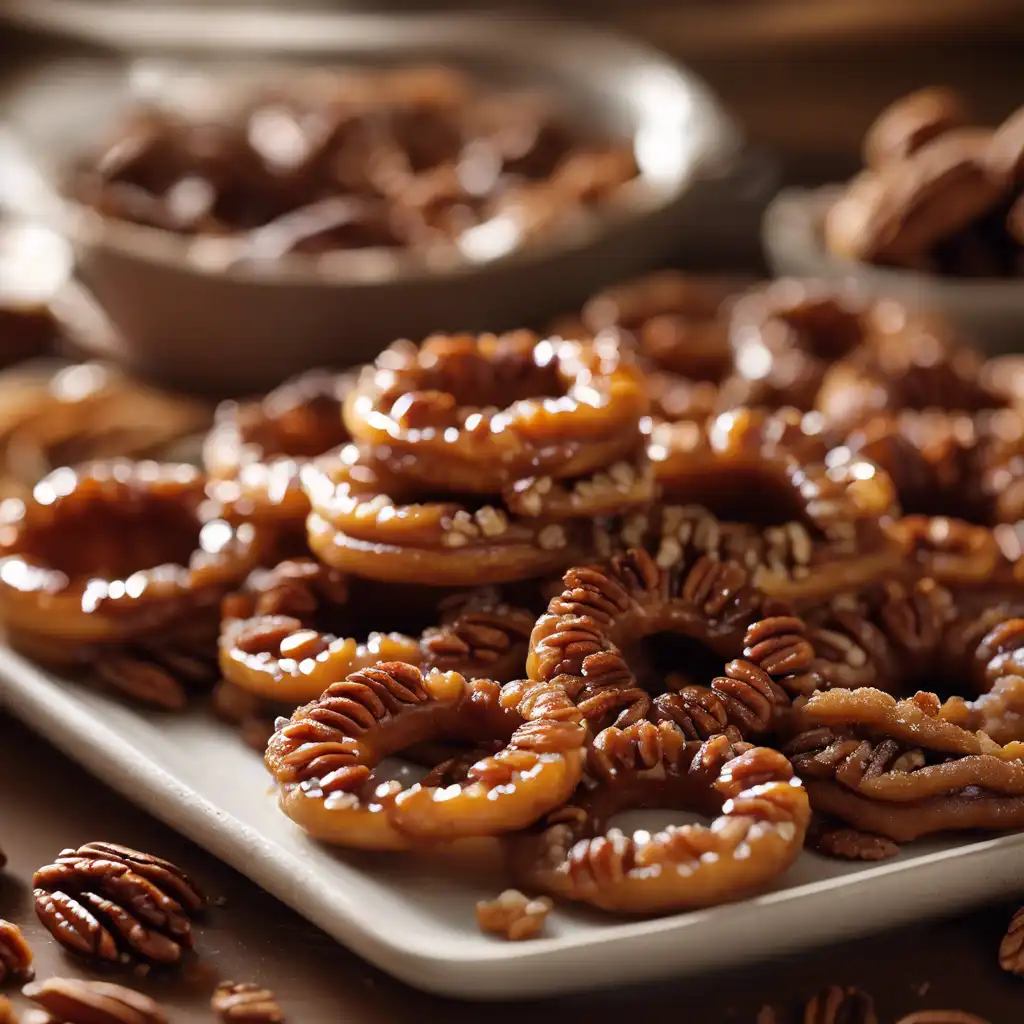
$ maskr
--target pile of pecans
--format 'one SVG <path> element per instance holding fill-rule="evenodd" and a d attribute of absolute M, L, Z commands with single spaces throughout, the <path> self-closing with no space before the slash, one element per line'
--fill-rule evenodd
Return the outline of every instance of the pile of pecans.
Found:
<path fill-rule="evenodd" d="M 469 77 L 447 67 L 373 72 L 316 72 L 241 96 L 228 110 L 198 114 L 156 108 L 131 111 L 114 136 L 80 166 L 69 187 L 74 196 L 103 215 L 186 235 L 236 239 L 239 259 L 274 260 L 292 253 L 313 255 L 366 248 L 426 250 L 463 241 L 475 229 L 499 219 L 517 227 L 523 241 L 547 232 L 570 213 L 596 208 L 639 174 L 630 144 L 587 135 L 561 115 L 550 95 L 491 92 Z"/>
<path fill-rule="evenodd" d="M 824 230 L 826 245 L 837 256 L 865 262 L 961 277 L 984 278 L 1014 277 L 1024 274 L 1024 108 L 1019 109 L 995 129 L 977 126 L 965 99 L 947 88 L 928 88 L 907 95 L 886 108 L 870 128 L 864 140 L 865 170 L 852 180 L 826 216 Z"/>

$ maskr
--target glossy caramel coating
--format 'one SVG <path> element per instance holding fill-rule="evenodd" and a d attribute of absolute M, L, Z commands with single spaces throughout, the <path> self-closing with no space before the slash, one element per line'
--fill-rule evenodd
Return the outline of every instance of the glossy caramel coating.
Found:
<path fill-rule="evenodd" d="M 60 639 L 74 645 L 122 642 L 186 619 L 204 609 L 214 612 L 223 594 L 238 586 L 255 564 L 257 551 L 252 527 L 205 517 L 203 476 L 190 466 L 114 462 L 94 464 L 79 471 L 60 469 L 39 483 L 28 502 L 8 504 L 0 531 L 0 616 L 13 634 Z"/>
<path fill-rule="evenodd" d="M 272 736 L 267 752 L 267 766 L 279 785 L 281 809 L 314 837 L 337 844 L 372 849 L 404 849 L 421 842 L 490 835 L 525 827 L 570 797 L 582 774 L 584 732 L 578 712 L 560 685 L 517 681 L 500 686 L 489 680 L 468 681 L 456 672 L 425 672 L 404 663 L 381 663 L 331 685 L 318 700 L 301 708 Z M 440 738 L 477 742 L 495 739 L 508 741 L 501 750 L 474 763 L 461 783 L 445 786 L 419 783 L 405 789 L 397 782 L 376 784 L 372 772 L 381 759 L 415 744 Z"/>
<path fill-rule="evenodd" d="M 662 424 L 654 429 L 648 451 L 661 487 L 663 507 L 651 519 L 657 563 L 668 567 L 685 554 L 696 553 L 740 561 L 753 575 L 754 583 L 771 596 L 795 602 L 812 602 L 850 586 L 870 584 L 898 566 L 904 550 L 884 529 L 897 510 L 894 491 L 887 474 L 870 461 L 841 448 L 832 450 L 815 417 L 784 410 L 772 414 L 744 408 L 721 414 L 701 428 L 694 424 Z"/>
<path fill-rule="evenodd" d="M 627 350 L 610 340 L 585 342 L 541 338 L 525 330 L 501 336 L 434 336 L 418 347 L 402 341 L 388 348 L 363 375 L 345 407 L 345 420 L 354 437 L 367 444 L 387 447 L 389 468 L 405 478 L 418 480 L 434 489 L 492 495 L 521 479 L 534 476 L 581 477 L 629 457 L 639 447 L 641 420 L 649 409 L 643 378 Z"/>
<path fill-rule="evenodd" d="M 523 886 L 620 913 L 665 913 L 715 905 L 748 896 L 768 886 L 790 867 L 799 855 L 810 816 L 806 793 L 779 752 L 735 743 L 721 735 L 703 742 L 692 742 L 662 750 L 656 766 L 614 771 L 593 786 L 582 788 L 568 805 L 550 815 L 540 827 L 508 840 L 512 871 Z M 630 836 L 607 826 L 612 816 L 622 810 L 646 807 L 687 809 L 713 817 L 712 825 L 670 826 L 656 833 L 636 832 Z"/>

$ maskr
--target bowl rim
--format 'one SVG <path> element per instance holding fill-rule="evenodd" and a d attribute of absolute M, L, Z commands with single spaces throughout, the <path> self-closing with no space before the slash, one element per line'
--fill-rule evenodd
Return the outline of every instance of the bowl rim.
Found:
<path fill-rule="evenodd" d="M 831 183 L 813 188 L 792 187 L 780 190 L 769 202 L 762 219 L 762 246 L 771 269 L 778 274 L 788 276 L 840 276 L 871 285 L 874 289 L 896 295 L 914 289 L 929 295 L 941 293 L 950 298 L 968 303 L 1014 301 L 1024 313 L 1024 281 L 1020 278 L 966 278 L 926 273 L 915 270 L 877 265 L 837 256 L 825 247 L 821 228 L 824 215 L 846 187 L 843 183 Z M 796 274 L 789 268 L 796 267 L 806 268 Z"/>
<path fill-rule="evenodd" d="M 686 200 L 701 182 L 726 174 L 744 148 L 742 132 L 701 78 L 649 45 L 617 33 L 556 18 L 469 13 L 389 15 L 210 11 L 202 9 L 172 18 L 159 8 L 139 10 L 130 6 L 122 23 L 92 25 L 94 36 L 108 44 L 130 46 L 135 59 L 163 58 L 184 65 L 221 56 L 258 58 L 284 63 L 328 58 L 417 55 L 409 64 L 429 64 L 431 52 L 507 52 L 530 43 L 534 65 L 555 66 L 536 53 L 570 52 L 572 59 L 651 83 L 651 97 L 639 99 L 641 110 L 653 111 L 666 95 L 679 99 L 677 123 L 691 127 L 690 151 L 681 157 L 670 182 L 658 182 L 641 167 L 640 176 L 620 187 L 600 209 L 555 225 L 552 235 L 479 260 L 453 246 L 440 249 L 434 259 L 406 250 L 380 249 L 340 250 L 318 255 L 292 254 L 268 262 L 239 259 L 240 247 L 213 236 L 184 236 L 162 229 L 104 216 L 67 196 L 59 183 L 37 166 L 37 174 L 48 192 L 46 221 L 70 240 L 79 255 L 98 250 L 194 276 L 261 285 L 368 288 L 465 278 L 511 266 L 538 264 L 584 250 L 631 226 L 660 215 Z"/>

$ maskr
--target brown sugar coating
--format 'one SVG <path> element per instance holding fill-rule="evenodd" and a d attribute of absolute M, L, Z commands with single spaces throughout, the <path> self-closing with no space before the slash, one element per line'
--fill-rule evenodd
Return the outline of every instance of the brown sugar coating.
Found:
<path fill-rule="evenodd" d="M 330 456 L 307 466 L 302 473 L 303 487 L 313 510 L 306 527 L 310 547 L 323 562 L 359 576 L 386 581 L 442 586 L 477 586 L 555 575 L 592 552 L 603 519 L 649 503 L 654 491 L 654 475 L 641 452 L 636 463 L 622 461 L 573 480 L 556 480 L 544 475 L 520 479 L 494 495 L 467 494 L 430 488 L 393 470 L 355 446 L 347 446 Z"/>
<path fill-rule="evenodd" d="M 501 490 L 518 480 L 542 474 L 556 478 L 581 477 L 632 455 L 640 441 L 640 420 L 649 410 L 641 373 L 627 352 L 609 340 L 585 342 L 541 338 L 525 330 L 506 335 L 436 336 L 418 346 L 398 342 L 379 356 L 373 368 L 365 370 L 345 407 L 346 424 L 356 439 L 368 444 L 386 445 L 391 453 L 390 467 L 437 489 L 440 483 L 451 490 L 486 494 Z"/>
<path fill-rule="evenodd" d="M 787 870 L 799 854 L 809 818 L 807 797 L 784 757 L 776 751 L 733 742 L 721 734 L 707 741 L 686 743 L 662 750 L 656 768 L 615 769 L 595 786 L 582 787 L 568 805 L 552 813 L 539 827 L 508 839 L 512 872 L 525 885 L 562 898 L 589 903 L 603 909 L 635 914 L 692 909 L 743 898 L 766 887 Z M 609 819 L 620 810 L 646 807 L 687 809 L 713 817 L 713 825 L 669 826 L 657 833 L 637 832 L 630 836 L 608 826 Z M 638 723 L 623 731 L 636 732 L 649 723 Z"/>
<path fill-rule="evenodd" d="M 807 419 L 783 412 L 772 416 L 742 407 L 709 420 L 703 430 L 694 424 L 662 424 L 654 430 L 648 451 L 662 490 L 663 506 L 653 525 L 658 563 L 669 566 L 689 550 L 739 561 L 753 574 L 754 583 L 768 594 L 796 602 L 813 601 L 849 586 L 873 582 L 902 561 L 902 547 L 885 533 L 884 525 L 895 513 L 895 493 L 885 471 L 845 449 L 830 450 L 825 439 Z"/>
<path fill-rule="evenodd" d="M 255 564 L 256 548 L 252 526 L 234 527 L 220 519 L 206 518 L 202 475 L 188 466 L 118 462 L 92 465 L 79 472 L 62 468 L 38 484 L 30 502 L 4 508 L 7 515 L 0 529 L 0 613 L 15 638 L 57 637 L 78 645 L 125 641 L 180 622 L 206 610 L 215 611 L 222 594 L 238 585 Z"/>
<path fill-rule="evenodd" d="M 901 842 L 936 832 L 979 829 L 1001 830 L 1020 827 L 1024 819 L 1024 744 L 1015 741 L 1001 746 L 983 732 L 972 732 L 945 720 L 941 703 L 935 695 L 923 692 L 901 702 L 881 691 L 869 688 L 854 690 L 835 689 L 813 695 L 799 711 L 805 730 L 786 747 L 795 770 L 805 783 L 814 810 L 844 821 L 854 827 Z"/>
<path fill-rule="evenodd" d="M 304 549 L 303 525 L 310 508 L 298 480 L 303 463 L 351 440 L 342 418 L 342 405 L 354 383 L 354 376 L 313 370 L 282 385 L 257 401 L 223 403 L 217 410 L 215 423 L 204 442 L 203 463 L 211 479 L 211 493 L 223 516 L 229 520 L 255 522 L 275 536 L 268 540 L 274 552 L 288 554 L 288 547 Z"/>
<path fill-rule="evenodd" d="M 278 728 L 268 747 L 266 765 L 278 783 L 281 809 L 312 836 L 335 844 L 372 849 L 406 849 L 422 841 L 496 834 L 527 826 L 571 795 L 582 773 L 584 732 L 578 712 L 561 685 L 521 681 L 501 685 L 489 680 L 469 681 L 455 672 L 423 672 L 408 663 L 382 663 L 331 685 L 317 701 L 300 708 Z M 404 789 L 399 782 L 377 783 L 372 772 L 383 758 L 424 741 L 455 740 L 477 743 L 494 739 L 508 741 L 500 751 L 477 761 L 454 787 L 421 782 Z"/>
<path fill-rule="evenodd" d="M 185 235 L 232 240 L 237 257 L 259 260 L 369 248 L 402 249 L 423 253 L 439 246 L 452 246 L 476 227 L 528 205 L 533 224 L 521 224 L 524 242 L 533 231 L 548 229 L 608 199 L 640 173 L 629 143 L 589 136 L 565 119 L 549 96 L 485 92 L 477 82 L 452 69 L 426 68 L 358 73 L 321 71 L 229 97 L 220 110 L 190 116 L 158 108 L 133 110 L 108 142 L 79 167 L 69 186 L 76 197 L 102 215 Z"/>

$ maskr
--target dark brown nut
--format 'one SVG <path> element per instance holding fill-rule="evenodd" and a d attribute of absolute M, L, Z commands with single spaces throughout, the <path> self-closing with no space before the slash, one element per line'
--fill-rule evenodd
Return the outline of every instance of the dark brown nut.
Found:
<path fill-rule="evenodd" d="M 13 980 L 31 981 L 33 975 L 33 954 L 19 927 L 12 923 L 0 918 L 0 985 Z"/>
<path fill-rule="evenodd" d="M 37 916 L 58 942 L 78 955 L 113 962 L 177 963 L 193 942 L 189 916 L 204 907 L 204 897 L 183 872 L 169 862 L 115 844 L 89 843 L 79 849 L 62 851 L 56 862 L 39 869 L 34 877 Z"/>
<path fill-rule="evenodd" d="M 179 711 L 184 709 L 187 703 L 187 697 L 184 689 L 174 675 L 151 661 L 121 653 L 99 652 L 93 662 L 92 668 L 98 682 L 124 696 L 145 705 L 168 711 Z"/>
<path fill-rule="evenodd" d="M 237 984 L 231 981 L 225 981 L 219 984 L 211 999 L 211 1008 L 228 1024 L 279 1024 L 285 1019 L 272 991 L 250 983 Z"/>
<path fill-rule="evenodd" d="M 820 831 L 814 837 L 812 846 L 820 852 L 838 859 L 873 862 L 888 859 L 898 855 L 899 851 L 898 845 L 887 838 L 849 828 L 833 828 Z"/>
<path fill-rule="evenodd" d="M 1024 107 L 1020 107 L 996 129 L 992 138 L 987 155 L 989 168 L 998 176 L 1014 186 L 1024 183 Z"/>
<path fill-rule="evenodd" d="M 992 133 L 981 129 L 958 129 L 937 137 L 902 162 L 858 176 L 826 216 L 825 237 L 831 252 L 849 259 L 929 270 L 929 253 L 938 244 L 950 238 L 999 205 L 1007 191 L 1006 183 L 987 168 L 987 155 Z"/>
<path fill-rule="evenodd" d="M 44 1009 L 56 1024 L 168 1024 L 168 1017 L 156 1002 L 143 994 L 116 984 L 65 978 L 50 978 L 45 981 L 28 985 L 23 990 L 23 994 Z"/>
<path fill-rule="evenodd" d="M 830 986 L 811 999 L 806 1006 L 804 1016 L 804 1024 L 878 1024 L 878 1018 L 876 1014 L 872 997 L 861 989 L 851 987 Z"/>
<path fill-rule="evenodd" d="M 1003 970 L 1013 974 L 1024 976 L 1024 907 L 1016 912 L 1009 925 L 1007 932 L 1001 943 L 999 953 L 999 963 Z"/>
<path fill-rule="evenodd" d="M 546 919 L 552 908 L 552 901 L 546 897 L 531 899 L 515 889 L 504 890 L 494 901 L 477 901 L 476 908 L 477 923 L 481 931 L 502 936 L 510 941 L 521 941 L 537 937 L 542 933 Z"/>
<path fill-rule="evenodd" d="M 967 125 L 970 120 L 970 112 L 964 98 L 951 89 L 942 87 L 928 87 L 911 93 L 898 99 L 880 113 L 865 135 L 863 151 L 864 161 L 867 166 L 877 168 L 903 159 L 931 140 L 951 129 Z"/>

